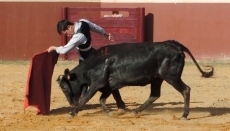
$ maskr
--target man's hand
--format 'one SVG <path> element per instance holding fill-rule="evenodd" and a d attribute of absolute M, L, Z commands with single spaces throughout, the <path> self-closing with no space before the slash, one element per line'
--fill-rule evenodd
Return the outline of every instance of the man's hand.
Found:
<path fill-rule="evenodd" d="M 109 32 L 108 40 L 114 42 L 114 38 Z"/>
<path fill-rule="evenodd" d="M 106 38 L 107 39 L 110 41 L 114 42 L 114 37 L 109 33 L 105 33 L 104 35 Z"/>
<path fill-rule="evenodd" d="M 48 53 L 49 53 L 56 50 L 57 47 L 53 46 L 51 46 L 47 49 Z"/>

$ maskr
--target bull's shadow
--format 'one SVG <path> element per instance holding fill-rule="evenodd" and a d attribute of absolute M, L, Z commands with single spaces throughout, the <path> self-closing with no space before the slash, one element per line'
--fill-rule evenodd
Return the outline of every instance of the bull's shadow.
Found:
<path fill-rule="evenodd" d="M 144 115 L 160 114 L 163 112 L 180 112 L 182 115 L 183 111 L 183 107 L 184 103 L 182 102 L 170 102 L 166 103 L 154 103 L 152 104 L 144 110 L 141 114 Z M 216 116 L 220 116 L 227 113 L 230 113 L 230 108 L 224 107 L 190 107 L 190 114 L 192 114 L 193 112 L 197 113 L 203 112 L 209 113 L 209 115 L 193 118 L 189 118 L 192 119 L 197 119 L 207 117 Z M 52 115 L 55 115 L 66 114 L 72 111 L 74 109 L 71 107 L 63 107 L 55 109 L 54 109 L 50 111 L 51 116 Z M 88 104 L 83 107 L 83 110 L 97 109 L 101 109 L 101 105 L 99 104 Z M 133 111 L 131 110 L 137 107 L 138 107 L 142 104 L 136 103 L 126 103 L 127 111 L 128 112 Z M 117 110 L 117 107 L 115 103 L 110 103 L 106 104 L 109 110 L 113 111 L 114 109 Z M 160 107 L 167 105 L 181 105 L 181 107 Z M 101 111 L 96 111 L 98 112 L 91 113 L 87 113 L 87 115 L 91 115 L 101 113 Z M 204 103 L 202 102 L 190 102 L 193 103 Z M 130 109 L 131 107 L 132 109 Z"/>
<path fill-rule="evenodd" d="M 226 107 L 190 107 L 189 109 L 190 115 L 189 115 L 190 117 L 192 113 L 209 113 L 209 115 L 203 116 L 192 118 L 191 117 L 188 119 L 198 119 L 208 117 L 216 116 L 220 116 L 224 114 L 230 113 L 230 108 Z M 156 109 L 156 104 L 152 104 L 148 107 L 142 112 L 143 114 L 144 115 L 159 114 L 163 112 L 178 112 L 182 114 L 184 109 L 183 107 L 184 103 L 182 102 L 174 103 L 176 102 L 171 102 L 169 103 L 157 103 L 158 106 L 162 106 L 168 104 L 176 105 L 180 104 L 183 106 L 179 107 L 163 107 L 161 108 L 157 107 Z M 202 102 L 190 102 L 193 103 L 204 103 Z"/>
<path fill-rule="evenodd" d="M 57 115 L 64 114 L 71 112 L 73 109 L 73 107 L 69 107 L 71 106 L 67 107 L 63 107 L 54 109 L 51 110 L 49 114 L 53 115 Z M 100 104 L 86 104 L 83 108 L 83 110 L 98 109 L 102 109 Z M 112 111 L 117 108 L 117 105 L 114 103 L 109 103 L 105 105 L 107 106 L 107 108 Z M 141 104 L 133 103 L 126 103 L 126 106 L 138 106 Z"/>

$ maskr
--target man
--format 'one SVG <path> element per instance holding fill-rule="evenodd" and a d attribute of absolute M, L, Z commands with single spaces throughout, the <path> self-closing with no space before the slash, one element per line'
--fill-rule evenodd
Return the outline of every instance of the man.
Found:
<path fill-rule="evenodd" d="M 73 23 L 67 20 L 60 20 L 57 24 L 57 30 L 60 35 L 63 34 L 71 38 L 67 44 L 63 46 L 55 47 L 57 46 L 51 46 L 46 50 L 49 52 L 55 51 L 59 54 L 64 54 L 75 48 L 79 51 L 79 63 L 80 63 L 85 60 L 89 56 L 91 52 L 95 50 L 92 46 L 91 43 L 91 36 L 90 31 L 92 31 L 99 34 L 103 36 L 110 41 L 114 41 L 113 36 L 109 33 L 108 33 L 101 27 L 93 23 L 88 20 L 84 19 L 81 19 L 77 22 Z M 88 87 L 86 85 L 82 90 L 81 97 L 85 93 Z"/>
<path fill-rule="evenodd" d="M 106 32 L 105 31 L 103 28 L 85 19 L 82 19 L 77 22 L 73 23 L 67 20 L 60 20 L 57 25 L 57 30 L 60 35 L 62 34 L 66 35 L 71 38 L 68 43 L 64 46 L 60 46 L 58 47 L 54 46 L 50 46 L 48 49 L 48 53 L 49 52 L 55 51 L 60 54 L 64 54 L 71 50 L 71 49 L 75 48 L 79 51 L 80 57 L 79 62 L 80 62 L 87 58 L 92 51 L 96 49 L 92 48 L 91 41 L 91 36 L 90 31 L 96 32 L 97 33 L 103 36 L 107 39 L 111 41 L 113 41 L 114 40 L 112 35 Z"/>

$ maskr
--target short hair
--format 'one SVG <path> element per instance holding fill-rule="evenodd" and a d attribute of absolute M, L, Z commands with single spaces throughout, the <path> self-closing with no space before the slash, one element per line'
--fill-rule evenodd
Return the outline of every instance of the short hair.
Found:
<path fill-rule="evenodd" d="M 67 20 L 62 19 L 64 20 L 60 20 L 57 24 L 57 31 L 61 36 L 62 32 L 63 31 L 67 30 L 69 25 L 73 25 L 75 24 Z"/>

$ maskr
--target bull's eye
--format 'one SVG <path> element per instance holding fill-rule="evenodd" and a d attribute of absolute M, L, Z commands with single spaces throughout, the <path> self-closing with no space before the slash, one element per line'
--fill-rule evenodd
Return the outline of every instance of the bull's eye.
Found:
<path fill-rule="evenodd" d="M 59 84 L 62 90 L 67 90 L 68 88 L 68 84 L 64 82 L 62 82 Z"/>
<path fill-rule="evenodd" d="M 67 88 L 67 85 L 61 85 L 61 89 L 63 90 L 67 90 L 68 86 Z"/>

